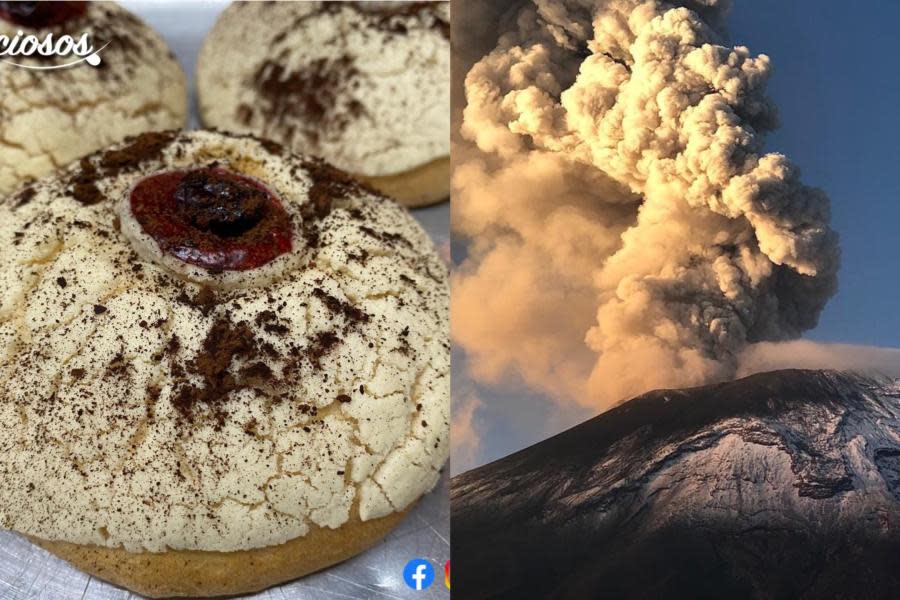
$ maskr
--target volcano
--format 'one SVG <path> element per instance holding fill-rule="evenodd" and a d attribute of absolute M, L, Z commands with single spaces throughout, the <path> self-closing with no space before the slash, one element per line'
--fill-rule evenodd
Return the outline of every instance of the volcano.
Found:
<path fill-rule="evenodd" d="M 507 457 L 454 477 L 451 488 L 453 593 L 458 598 L 673 599 L 876 599 L 900 597 L 900 381 L 832 371 L 785 370 L 759 374 L 736 381 L 692 389 L 655 391 L 636 398 L 560 434 Z"/>

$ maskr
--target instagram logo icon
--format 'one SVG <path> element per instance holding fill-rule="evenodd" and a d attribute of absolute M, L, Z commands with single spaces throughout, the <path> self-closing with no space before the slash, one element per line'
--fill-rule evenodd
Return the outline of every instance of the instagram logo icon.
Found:
<path fill-rule="evenodd" d="M 450 560 L 448 560 L 445 564 L 444 570 L 445 574 L 445 584 L 447 588 L 447 589 L 451 589 L 450 578 Z"/>

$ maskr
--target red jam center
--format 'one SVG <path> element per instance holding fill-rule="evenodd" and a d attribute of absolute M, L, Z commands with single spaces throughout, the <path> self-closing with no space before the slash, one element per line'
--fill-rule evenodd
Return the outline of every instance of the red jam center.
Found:
<path fill-rule="evenodd" d="M 166 172 L 150 176 L 140 181 L 130 194 L 130 205 L 132 213 L 145 232 L 157 242 L 162 251 L 187 263 L 215 271 L 244 271 L 264 265 L 292 249 L 291 220 L 277 196 L 259 182 L 219 167 Z"/>
<path fill-rule="evenodd" d="M 0 18 L 17 25 L 36 29 L 55 26 L 84 15 L 88 2 L 68 1 L 0 1 Z"/>

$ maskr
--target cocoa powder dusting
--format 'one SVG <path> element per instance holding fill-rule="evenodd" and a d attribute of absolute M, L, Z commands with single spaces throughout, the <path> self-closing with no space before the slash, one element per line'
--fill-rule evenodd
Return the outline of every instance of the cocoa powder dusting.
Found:
<path fill-rule="evenodd" d="M 264 138 L 257 138 L 263 148 L 267 151 L 272 154 L 279 155 L 284 153 L 285 147 L 277 142 Z"/>
<path fill-rule="evenodd" d="M 117 175 L 124 171 L 133 170 L 145 161 L 158 158 L 166 147 L 171 144 L 177 134 L 174 130 L 164 132 L 151 132 L 126 138 L 127 145 L 117 150 L 111 150 L 84 157 L 80 160 L 78 169 L 68 180 L 69 192 L 76 201 L 86 206 L 94 205 L 105 200 L 105 196 L 96 185 L 99 180 Z M 99 169 L 94 162 L 99 156 Z"/>
<path fill-rule="evenodd" d="M 164 149 L 170 145 L 176 136 L 176 132 L 170 131 L 150 132 L 126 139 L 129 143 L 120 149 L 107 151 L 102 155 L 100 163 L 104 169 L 107 176 L 115 175 L 121 172 L 135 169 L 145 161 L 158 158 Z"/>
<path fill-rule="evenodd" d="M 83 157 L 79 163 L 79 170 L 69 178 L 70 192 L 74 199 L 83 205 L 88 206 L 97 204 L 106 198 L 100 191 L 96 184 L 100 176 L 96 168 L 89 157 Z"/>
<path fill-rule="evenodd" d="M 245 125 L 249 125 L 252 119 L 254 112 L 250 106 L 246 104 L 240 104 L 237 108 L 236 116 L 239 122 Z"/>
<path fill-rule="evenodd" d="M 406 238 L 399 234 L 374 230 L 370 227 L 363 225 L 359 227 L 361 232 L 373 238 L 393 246 L 399 244 L 411 248 L 413 247 L 411 242 Z"/>
<path fill-rule="evenodd" d="M 33 199 L 36 194 L 36 191 L 31 185 L 23 189 L 11 199 L 13 208 L 18 208 L 29 203 Z"/>
<path fill-rule="evenodd" d="M 440 2 L 416 2 L 394 6 L 384 5 L 380 8 L 373 11 L 364 7 L 358 2 L 354 2 L 355 7 L 362 12 L 369 12 L 376 16 L 375 26 L 382 30 L 401 35 L 407 34 L 409 30 L 410 20 L 415 20 L 425 26 L 437 31 L 446 39 L 450 40 L 450 24 L 439 11 Z"/>
<path fill-rule="evenodd" d="M 252 379 L 260 381 L 266 381 L 272 378 L 274 375 L 270 367 L 265 362 L 257 361 L 245 367 L 241 371 L 241 376 L 246 379 Z"/>
<path fill-rule="evenodd" d="M 270 333 L 283 336 L 288 334 L 290 330 L 287 326 L 278 322 L 278 318 L 275 312 L 271 310 L 265 310 L 258 314 L 255 319 L 255 323 L 268 333 Z"/>
<path fill-rule="evenodd" d="M 215 293 L 211 288 L 205 287 L 201 287 L 199 291 L 192 297 L 187 294 L 183 289 L 175 299 L 177 301 L 200 311 L 205 317 L 210 314 L 217 304 L 217 298 Z"/>
<path fill-rule="evenodd" d="M 362 106 L 359 102 L 350 102 L 351 108 L 345 110 L 340 101 L 352 91 L 351 82 L 359 76 L 351 57 L 345 56 L 335 59 L 316 59 L 298 71 L 289 71 L 276 61 L 270 60 L 263 63 L 255 73 L 252 81 L 262 100 L 262 112 L 266 124 L 289 122 L 297 124 L 301 133 L 313 143 L 317 143 L 322 130 L 343 131 L 360 113 Z M 236 116 L 242 122 L 248 122 L 253 116 L 243 105 L 238 107 Z"/>
<path fill-rule="evenodd" d="M 224 402 L 232 392 L 244 389 L 257 389 L 261 386 L 283 388 L 289 384 L 282 380 L 278 380 L 266 358 L 283 359 L 276 354 L 273 358 L 255 336 L 253 328 L 245 321 L 234 323 L 225 318 L 219 318 L 213 324 L 205 337 L 197 356 L 183 365 L 179 363 L 172 364 L 171 373 L 181 381 L 171 399 L 172 404 L 187 422 L 195 422 L 200 407 L 205 407 L 218 428 L 224 426 L 228 415 Z M 306 359 L 314 368 L 321 368 L 320 360 L 342 342 L 341 338 L 331 330 L 312 336 L 305 348 L 297 349 L 298 359 Z M 283 370 L 286 375 L 296 373 L 298 364 L 286 364 Z M 185 380 L 192 375 L 199 378 L 203 383 L 195 384 Z M 268 319 L 261 314 L 256 321 Z M 171 347 L 166 350 L 171 356 Z"/>
<path fill-rule="evenodd" d="M 320 332 L 313 337 L 311 342 L 304 352 L 306 358 L 317 368 L 321 368 L 321 359 L 339 344 L 342 340 L 333 331 Z"/>
<path fill-rule="evenodd" d="M 326 293 L 322 289 L 316 288 L 313 292 L 313 296 L 317 298 L 324 303 L 327 308 L 334 314 L 343 316 L 350 325 L 361 323 L 367 323 L 370 319 L 369 315 L 360 309 L 352 305 Z"/>
<path fill-rule="evenodd" d="M 220 426 L 224 424 L 225 414 L 222 406 L 229 393 L 247 386 L 241 379 L 234 376 L 230 371 L 234 359 L 252 357 L 256 354 L 257 344 L 252 329 L 245 323 L 232 323 L 224 319 L 219 319 L 213 325 L 203 341 L 201 350 L 195 358 L 187 363 L 186 372 L 201 377 L 203 384 L 199 386 L 185 382 L 172 398 L 173 406 L 189 421 L 193 421 L 198 404 L 206 404 Z"/>
<path fill-rule="evenodd" d="M 308 202 L 301 207 L 300 212 L 303 219 L 303 235 L 308 247 L 314 249 L 318 247 L 320 242 L 320 234 L 317 222 L 329 215 L 335 202 L 344 200 L 363 191 L 373 194 L 379 194 L 368 186 L 356 180 L 346 173 L 317 158 L 309 158 L 303 164 L 308 176 L 312 179 L 312 184 L 308 192 Z"/>

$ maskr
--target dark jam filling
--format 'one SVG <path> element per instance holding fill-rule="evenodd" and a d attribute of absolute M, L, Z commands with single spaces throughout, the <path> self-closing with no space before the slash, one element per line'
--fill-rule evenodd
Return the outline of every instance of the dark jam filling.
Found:
<path fill-rule="evenodd" d="M 132 213 L 145 232 L 157 242 L 162 251 L 190 264 L 214 271 L 244 271 L 262 266 L 292 249 L 291 220 L 276 195 L 259 182 L 219 167 L 166 172 L 150 176 L 140 181 L 130 194 L 130 205 Z"/>
<path fill-rule="evenodd" d="M 17 25 L 37 29 L 55 26 L 84 15 L 87 7 L 87 2 L 67 1 L 0 1 L 0 18 Z"/>

